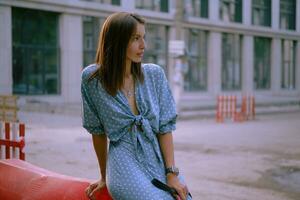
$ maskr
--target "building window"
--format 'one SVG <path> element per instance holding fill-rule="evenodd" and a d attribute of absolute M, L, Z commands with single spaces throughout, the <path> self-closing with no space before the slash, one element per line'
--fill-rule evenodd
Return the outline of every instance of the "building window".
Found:
<path fill-rule="evenodd" d="M 84 1 L 93 2 L 97 2 L 105 4 L 118 5 L 119 7 L 120 3 L 120 0 L 81 0 Z"/>
<path fill-rule="evenodd" d="M 270 89 L 271 67 L 270 61 L 271 49 L 271 39 L 267 38 L 259 37 L 255 37 L 254 40 L 254 88 L 257 89 Z"/>
<path fill-rule="evenodd" d="M 295 89 L 296 79 L 296 41 L 286 40 L 282 40 L 282 68 L 281 79 L 281 88 L 290 90 Z"/>
<path fill-rule="evenodd" d="M 12 38 L 13 42 L 12 46 L 13 50 L 13 93 L 16 94 L 35 95 L 52 94 L 56 94 L 60 93 L 60 58 L 59 43 L 58 14 L 56 13 L 36 10 L 16 8 L 12 8 Z"/>
<path fill-rule="evenodd" d="M 155 11 L 162 12 L 168 12 L 169 9 L 168 0 L 136 0 L 135 3 L 135 7 L 139 9 L 143 9 Z"/>
<path fill-rule="evenodd" d="M 146 47 L 143 62 L 148 63 L 155 63 L 159 65 L 164 68 L 164 69 L 167 75 L 168 74 L 167 61 L 167 41 L 169 40 L 168 35 L 168 28 L 167 26 L 152 24 L 146 24 Z"/>
<path fill-rule="evenodd" d="M 220 17 L 223 21 L 230 22 L 242 22 L 242 0 L 220 0 Z"/>
<path fill-rule="evenodd" d="M 282 29 L 286 29 L 295 30 L 296 18 L 296 0 L 280 0 L 280 28 Z"/>
<path fill-rule="evenodd" d="M 240 35 L 236 34 L 231 34 L 223 33 L 222 36 L 222 90 L 237 90 L 241 89 L 241 68 L 242 42 L 242 38 Z"/>
<path fill-rule="evenodd" d="M 253 25 L 267 26 L 271 26 L 271 0 L 253 0 L 252 3 L 252 21 Z"/>
<path fill-rule="evenodd" d="M 207 33 L 208 32 L 199 30 L 193 29 L 189 29 L 185 31 L 185 40 L 187 44 L 188 54 L 188 61 L 187 72 L 185 73 L 184 80 L 184 90 L 188 91 L 192 91 L 207 90 L 207 74 L 208 76 L 207 69 L 207 42 L 208 40 Z"/>
<path fill-rule="evenodd" d="M 185 16 L 199 17 L 204 18 L 208 18 L 208 0 L 185 0 Z"/>
<path fill-rule="evenodd" d="M 98 45 L 98 41 L 99 33 L 104 22 L 104 18 L 100 18 L 87 16 L 83 16 L 83 66 L 85 67 L 90 64 L 95 63 L 95 57 Z"/>

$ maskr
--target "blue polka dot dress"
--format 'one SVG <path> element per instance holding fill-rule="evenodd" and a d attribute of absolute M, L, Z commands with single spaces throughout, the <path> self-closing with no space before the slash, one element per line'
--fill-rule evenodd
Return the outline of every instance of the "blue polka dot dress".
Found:
<path fill-rule="evenodd" d="M 99 135 L 106 134 L 109 139 L 109 146 L 106 177 L 108 190 L 114 200 L 173 200 L 173 197 L 168 193 L 153 186 L 151 180 L 155 177 L 166 184 L 165 168 L 157 137 L 157 134 L 163 134 L 175 130 L 176 117 L 177 117 L 174 100 L 169 87 L 166 77 L 162 68 L 153 64 L 145 64 L 141 66 L 144 74 L 144 83 L 136 83 L 135 88 L 136 105 L 140 115 L 134 115 L 131 110 L 128 101 L 122 92 L 118 91 L 115 97 L 108 94 L 97 79 L 88 81 L 89 76 L 97 69 L 95 64 L 87 67 L 83 70 L 82 75 L 81 89 L 83 106 L 83 126 L 89 133 Z M 180 182 L 184 183 L 183 177 L 179 175 Z"/>

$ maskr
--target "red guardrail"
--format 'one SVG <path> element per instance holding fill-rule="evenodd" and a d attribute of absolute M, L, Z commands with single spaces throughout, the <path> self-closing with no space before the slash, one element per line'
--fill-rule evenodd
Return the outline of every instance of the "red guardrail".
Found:
<path fill-rule="evenodd" d="M 254 96 L 246 95 L 242 96 L 242 99 L 240 111 L 237 111 L 237 97 L 233 95 L 225 96 L 227 95 L 220 95 L 217 97 L 216 114 L 216 122 L 224 122 L 224 119 L 228 118 L 236 122 L 241 122 L 246 120 L 255 119 L 255 98 Z"/>
<path fill-rule="evenodd" d="M 223 122 L 224 120 L 224 118 L 230 118 L 234 119 L 236 114 L 236 104 L 237 100 L 236 96 L 231 96 L 219 95 L 217 98 L 216 116 L 216 121 L 219 122 Z"/>
<path fill-rule="evenodd" d="M 245 116 L 246 120 L 253 119 L 251 120 L 255 119 L 255 114 L 256 116 L 255 109 L 255 100 L 254 96 L 249 96 L 251 95 L 246 96 L 246 95 L 242 97 L 242 102 L 241 111 Z"/>
<path fill-rule="evenodd" d="M 18 148 L 19 159 L 24 160 L 25 160 L 25 155 L 24 151 L 25 143 L 25 124 L 21 123 L 0 122 L 0 159 L 3 157 L 2 148 L 5 149 L 5 158 L 8 159 L 12 157 L 13 158 L 17 158 L 17 153 L 16 149 Z M 4 146 L 5 148 L 2 147 Z"/>

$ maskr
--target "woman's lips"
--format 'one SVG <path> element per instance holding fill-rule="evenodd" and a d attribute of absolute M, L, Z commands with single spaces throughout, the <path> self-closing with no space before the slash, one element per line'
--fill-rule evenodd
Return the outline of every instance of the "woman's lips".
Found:
<path fill-rule="evenodd" d="M 143 57 L 143 54 L 145 53 L 139 53 L 137 54 L 139 57 Z"/>

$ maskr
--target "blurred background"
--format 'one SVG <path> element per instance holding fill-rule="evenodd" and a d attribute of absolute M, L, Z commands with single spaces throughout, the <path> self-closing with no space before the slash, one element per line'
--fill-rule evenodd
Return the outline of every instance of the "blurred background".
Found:
<path fill-rule="evenodd" d="M 82 69 L 94 62 L 99 32 L 106 17 L 112 13 L 120 11 L 135 12 L 146 18 L 146 40 L 147 46 L 143 62 L 151 62 L 160 65 L 165 71 L 176 101 L 179 117 L 174 137 L 176 161 L 185 176 L 194 199 L 216 200 L 251 200 L 255 199 L 272 200 L 298 200 L 300 195 L 300 46 L 300 0 L 0 0 L 0 140 L 4 133 L 3 121 L 17 121 L 24 122 L 26 126 L 26 161 L 43 168 L 63 174 L 83 178 L 98 179 L 99 173 L 90 135 L 81 126 L 81 106 L 80 85 Z M 249 113 L 243 112 L 242 101 L 255 108 Z M 219 95 L 226 95 L 222 102 L 217 99 Z M 4 158 L 3 147 L 0 158 Z M 245 102 L 249 95 L 251 101 Z"/>
<path fill-rule="evenodd" d="M 153 62 L 164 68 L 178 106 L 178 111 L 181 116 L 196 116 L 205 115 L 215 108 L 216 96 L 220 94 L 232 94 L 236 95 L 249 94 L 256 96 L 257 109 L 274 111 L 274 107 L 278 107 L 277 111 L 293 106 L 299 110 L 300 84 L 300 0 L 0 0 L 0 63 L 1 67 L 0 80 L 0 95 L 19 95 L 18 103 L 21 110 L 30 111 L 62 112 L 69 113 L 80 113 L 80 80 L 81 70 L 86 66 L 94 62 L 99 32 L 104 21 L 109 14 L 118 11 L 136 12 L 147 19 L 146 33 L 147 48 L 144 57 L 144 62 Z"/>

